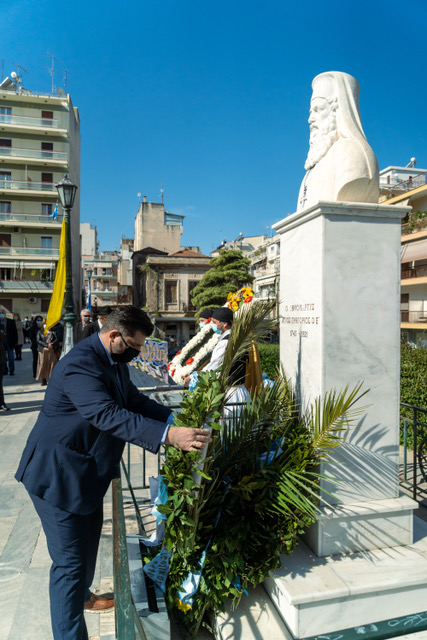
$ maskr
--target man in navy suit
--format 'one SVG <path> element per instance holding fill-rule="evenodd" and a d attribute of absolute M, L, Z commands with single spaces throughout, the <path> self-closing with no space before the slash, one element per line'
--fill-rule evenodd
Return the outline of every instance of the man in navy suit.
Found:
<path fill-rule="evenodd" d="M 114 602 L 94 595 L 89 590 L 93 579 L 102 524 L 102 502 L 111 480 L 119 475 L 119 464 L 126 441 L 156 453 L 162 442 L 190 451 L 202 449 L 210 440 L 207 430 L 167 426 L 171 410 L 142 395 L 131 382 L 126 364 L 138 354 L 147 336 L 151 334 L 153 326 L 147 314 L 132 306 L 116 308 L 106 319 L 101 330 L 75 346 L 56 366 L 51 377 L 41 412 L 30 434 L 15 477 L 24 484 L 42 521 L 52 562 L 50 577 L 50 598 L 53 635 L 55 640 L 88 640 L 83 610 L 101 611 L 111 607 Z"/>

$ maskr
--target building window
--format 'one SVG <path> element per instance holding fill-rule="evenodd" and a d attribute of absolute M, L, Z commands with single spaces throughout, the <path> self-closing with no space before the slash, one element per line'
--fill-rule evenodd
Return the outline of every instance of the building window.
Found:
<path fill-rule="evenodd" d="M 47 173 L 43 172 L 41 175 L 42 190 L 52 190 L 53 178 L 53 173 Z"/>
<path fill-rule="evenodd" d="M 41 312 L 45 312 L 47 313 L 49 309 L 50 299 L 41 299 Z"/>
<path fill-rule="evenodd" d="M 42 120 L 42 125 L 47 127 L 52 126 L 53 122 L 53 111 L 42 110 L 41 114 Z"/>
<path fill-rule="evenodd" d="M 165 300 L 166 304 L 176 304 L 177 302 L 177 282 L 175 281 L 166 281 L 165 284 Z"/>
<path fill-rule="evenodd" d="M 11 268 L 1 268 L 0 271 L 0 277 L 2 281 L 11 280 Z"/>
<path fill-rule="evenodd" d="M 11 202 L 4 201 L 0 201 L 0 213 L 11 213 Z"/>
<path fill-rule="evenodd" d="M 46 248 L 51 249 L 52 247 L 52 242 L 53 238 L 50 236 L 41 236 L 41 248 Z"/>
<path fill-rule="evenodd" d="M 11 247 L 11 234 L 0 233 L 0 247 Z"/>
<path fill-rule="evenodd" d="M 191 311 L 197 310 L 195 309 L 197 308 L 193 306 L 192 301 L 192 297 L 191 295 L 194 288 L 198 285 L 199 281 L 191 281 L 191 279 L 188 283 L 188 310 Z"/>
<path fill-rule="evenodd" d="M 13 304 L 12 303 L 12 299 L 6 299 L 0 298 L 0 305 L 5 308 L 8 313 L 12 313 Z"/>
<path fill-rule="evenodd" d="M 8 107 L 0 107 L 0 122 L 3 123 L 10 123 L 12 120 L 12 116 L 11 118 L 12 112 L 12 108 Z"/>
<path fill-rule="evenodd" d="M 11 148 L 12 146 L 12 140 L 10 139 L 6 139 L 0 138 L 0 148 Z"/>
<path fill-rule="evenodd" d="M 42 157 L 45 158 L 52 158 L 53 156 L 53 143 L 51 142 L 41 142 Z"/>
<path fill-rule="evenodd" d="M 41 211 L 42 215 L 47 215 L 51 216 L 53 212 L 53 205 L 51 204 L 42 203 L 41 206 Z"/>
<path fill-rule="evenodd" d="M 0 188 L 9 188 L 11 187 L 10 183 L 12 179 L 12 175 L 10 171 L 0 171 Z"/>

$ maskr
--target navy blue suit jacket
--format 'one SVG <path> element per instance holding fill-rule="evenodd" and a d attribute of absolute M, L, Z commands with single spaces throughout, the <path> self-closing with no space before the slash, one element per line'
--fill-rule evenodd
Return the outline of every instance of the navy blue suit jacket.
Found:
<path fill-rule="evenodd" d="M 94 512 L 102 501 L 111 480 L 118 475 L 121 456 L 126 442 L 131 442 L 152 452 L 158 451 L 165 428 L 165 422 L 172 411 L 141 394 L 131 382 L 127 364 L 111 365 L 97 332 L 75 346 L 55 367 L 46 392 L 45 400 L 37 421 L 30 434 L 15 476 L 18 481 L 22 481 L 29 492 L 68 512 L 85 515 Z M 117 369 L 121 380 L 120 385 L 117 376 Z"/>

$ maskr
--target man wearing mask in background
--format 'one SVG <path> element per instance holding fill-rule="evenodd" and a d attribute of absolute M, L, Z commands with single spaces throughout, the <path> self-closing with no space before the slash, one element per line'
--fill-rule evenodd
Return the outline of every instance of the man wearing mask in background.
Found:
<path fill-rule="evenodd" d="M 15 322 L 12 319 L 6 318 L 6 310 L 4 307 L 0 307 L 0 324 L 3 329 L 6 337 L 3 341 L 3 345 L 7 355 L 7 362 L 4 366 L 4 375 L 8 374 L 12 376 L 14 375 L 15 367 L 15 359 L 14 346 L 18 340 L 18 335 Z"/>
<path fill-rule="evenodd" d="M 210 319 L 211 319 L 213 311 L 209 308 L 204 308 L 201 312 L 199 316 L 199 327 L 201 330 Z"/>
<path fill-rule="evenodd" d="M 105 320 L 112 311 L 112 308 L 109 306 L 98 307 L 98 319 L 93 322 L 88 324 L 83 328 L 80 340 L 84 339 L 95 333 L 100 331 L 102 327 Z"/>
<path fill-rule="evenodd" d="M 81 310 L 80 316 L 80 320 L 77 322 L 76 327 L 76 343 L 80 341 L 82 338 L 82 334 L 84 330 L 90 323 L 90 311 L 86 308 Z"/>
<path fill-rule="evenodd" d="M 117 307 L 106 319 L 100 331 L 83 340 L 59 361 L 53 372 L 39 417 L 30 435 L 15 477 L 24 484 L 42 521 L 52 562 L 50 577 L 50 593 L 53 640 L 83 640 L 88 638 L 83 610 L 97 612 L 113 608 L 113 600 L 97 596 L 90 591 L 96 564 L 96 559 L 102 524 L 102 502 L 111 480 L 119 475 L 119 464 L 126 441 L 130 442 L 156 454 L 162 442 L 189 451 L 200 451 L 210 441 L 209 432 L 203 429 L 170 426 L 171 411 L 141 393 L 131 382 L 127 363 L 137 356 L 146 338 L 153 332 L 153 325 L 145 312 L 132 306 Z"/>

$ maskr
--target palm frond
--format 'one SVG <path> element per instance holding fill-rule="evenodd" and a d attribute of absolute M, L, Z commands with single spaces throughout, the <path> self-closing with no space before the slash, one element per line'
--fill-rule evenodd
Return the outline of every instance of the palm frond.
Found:
<path fill-rule="evenodd" d="M 354 389 L 350 390 L 348 385 L 341 391 L 331 390 L 322 398 L 317 398 L 312 407 L 306 414 L 305 421 L 308 430 L 311 436 L 311 445 L 313 450 L 319 458 L 324 457 L 328 449 L 335 447 L 341 444 L 343 440 L 344 433 L 355 420 L 366 411 L 366 406 L 355 407 L 356 403 L 369 392 L 369 389 L 362 391 L 363 383 L 359 383 Z"/>

